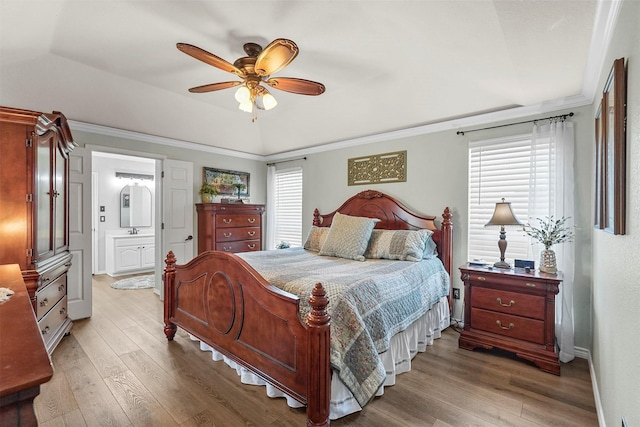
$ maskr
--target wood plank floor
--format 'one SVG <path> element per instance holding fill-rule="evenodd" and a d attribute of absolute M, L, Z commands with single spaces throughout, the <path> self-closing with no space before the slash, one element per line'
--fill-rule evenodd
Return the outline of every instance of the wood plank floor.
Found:
<path fill-rule="evenodd" d="M 93 317 L 75 322 L 70 335 L 64 339 L 52 355 L 54 375 L 51 381 L 43 385 L 34 403 L 40 426 L 305 426 L 304 409 L 290 409 L 283 399 L 268 399 L 263 387 L 242 385 L 234 371 L 221 362 L 211 362 L 210 353 L 200 351 L 197 343 L 190 341 L 184 332 L 179 331 L 173 343 L 168 343 L 163 334 L 163 306 L 152 290 L 114 290 L 108 285 L 115 280 L 108 276 L 94 276 Z M 562 365 L 560 377 L 544 373 L 525 362 L 494 352 L 461 350 L 457 347 L 458 333 L 449 328 L 436 343 L 414 359 L 411 372 L 398 376 L 396 385 L 385 389 L 384 396 L 373 401 L 361 412 L 332 422 L 333 426 L 598 426 L 587 360 L 579 359 Z"/>

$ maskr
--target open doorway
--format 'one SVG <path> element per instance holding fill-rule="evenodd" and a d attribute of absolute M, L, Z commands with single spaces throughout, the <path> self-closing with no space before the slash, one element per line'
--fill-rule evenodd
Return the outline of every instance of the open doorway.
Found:
<path fill-rule="evenodd" d="M 156 173 L 156 159 L 113 153 L 92 151 L 92 246 L 93 250 L 92 267 L 92 274 L 108 274 L 113 277 L 132 274 L 154 272 L 156 265 L 155 246 L 156 225 L 161 219 L 161 213 L 156 210 L 156 200 L 159 195 Z"/>

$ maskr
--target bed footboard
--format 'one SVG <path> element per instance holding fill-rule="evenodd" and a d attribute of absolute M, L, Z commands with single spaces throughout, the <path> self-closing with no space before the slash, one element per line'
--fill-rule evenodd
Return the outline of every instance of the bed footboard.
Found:
<path fill-rule="evenodd" d="M 302 403 L 307 405 L 307 426 L 329 426 L 330 376 L 330 319 L 326 309 L 328 301 L 325 291 L 320 283 L 316 284 L 309 301 L 312 309 L 304 325 L 298 318 L 299 298 L 270 285 L 245 261 L 229 252 L 204 252 L 185 265 L 176 265 L 176 259 L 172 251 L 167 255 L 165 272 L 164 332 L 168 340 L 172 341 L 178 327 L 195 336 L 235 362 L 245 367 Z"/>

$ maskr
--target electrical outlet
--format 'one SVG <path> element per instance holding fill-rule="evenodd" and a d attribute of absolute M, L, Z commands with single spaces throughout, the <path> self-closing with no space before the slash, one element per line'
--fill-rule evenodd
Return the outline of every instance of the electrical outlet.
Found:
<path fill-rule="evenodd" d="M 453 291 L 453 299 L 455 300 L 459 300 L 460 298 L 460 289 L 458 288 L 454 288 Z"/>

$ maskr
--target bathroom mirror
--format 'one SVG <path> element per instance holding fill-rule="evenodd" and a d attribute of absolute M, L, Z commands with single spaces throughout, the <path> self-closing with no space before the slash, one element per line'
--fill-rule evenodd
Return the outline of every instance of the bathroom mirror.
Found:
<path fill-rule="evenodd" d="M 150 227 L 152 224 L 152 197 L 150 189 L 143 185 L 135 184 L 126 186 L 121 190 L 120 197 L 120 224 L 121 228 L 138 227 Z"/>

